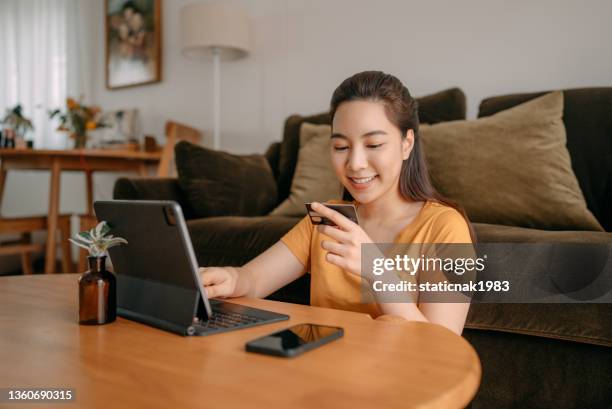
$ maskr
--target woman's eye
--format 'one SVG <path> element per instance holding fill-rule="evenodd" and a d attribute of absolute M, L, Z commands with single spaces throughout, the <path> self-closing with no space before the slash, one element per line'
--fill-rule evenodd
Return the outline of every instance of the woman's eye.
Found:
<path fill-rule="evenodd" d="M 378 144 L 371 144 L 367 145 L 368 148 L 375 149 L 380 147 L 384 145 L 385 144 L 382 143 Z"/>
<path fill-rule="evenodd" d="M 344 151 L 348 150 L 348 146 L 335 146 L 333 147 L 334 151 L 339 151 L 337 152 Z"/>

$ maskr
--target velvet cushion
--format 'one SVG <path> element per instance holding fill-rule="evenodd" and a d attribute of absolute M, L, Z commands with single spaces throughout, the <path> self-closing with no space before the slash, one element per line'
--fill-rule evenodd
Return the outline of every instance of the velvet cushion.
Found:
<path fill-rule="evenodd" d="M 196 217 L 227 216 L 233 215 L 254 216 L 266 214 L 273 208 L 277 201 L 276 183 L 271 169 L 265 157 L 260 155 L 235 155 L 205 148 L 188 142 L 182 141 L 175 146 L 175 154 L 179 183 Z"/>
<path fill-rule="evenodd" d="M 279 175 L 278 170 L 279 166 L 278 165 L 280 156 L 280 152 L 281 142 L 273 142 L 267 149 L 264 155 L 268 162 L 274 174 L 275 180 L 278 180 Z"/>
<path fill-rule="evenodd" d="M 523 335 L 472 329 L 465 329 L 463 335 L 475 349 L 482 365 L 482 377 L 479 389 L 469 409 L 514 409 L 537 408 L 574 409 L 609 409 L 612 401 L 612 348 Z"/>
<path fill-rule="evenodd" d="M 567 145 L 571 158 L 573 170 L 577 178 L 589 208 L 607 232 L 612 230 L 612 87 L 601 87 L 564 90 L 564 114 L 563 118 L 567 135 Z M 541 96 L 546 92 L 506 95 L 487 98 L 480 103 L 479 117 L 489 116 L 501 111 Z"/>
<path fill-rule="evenodd" d="M 278 183 L 279 201 L 286 199 L 289 195 L 297 161 L 299 146 L 299 135 L 301 124 L 305 122 L 316 124 L 331 124 L 331 119 L 328 113 L 321 113 L 309 116 L 293 115 L 286 119 L 278 167 Z M 416 99 L 419 105 L 419 118 L 421 123 L 431 124 L 448 121 L 464 119 L 466 114 L 466 101 L 465 94 L 458 88 L 453 88 Z"/>
<path fill-rule="evenodd" d="M 420 128 L 425 153 L 434 184 L 442 194 L 463 205 L 471 221 L 557 230 L 604 230 L 589 211 L 571 166 L 569 154 L 565 145 L 565 129 L 562 121 L 563 109 L 563 93 L 554 92 L 486 118 L 470 121 L 455 121 L 429 126 L 425 125 Z"/>
<path fill-rule="evenodd" d="M 274 216 L 302 216 L 306 215 L 305 203 L 316 201 L 323 202 L 333 199 L 340 199 L 342 195 L 342 186 L 338 180 L 332 167 L 330 156 L 330 147 L 331 127 L 327 125 L 316 125 L 303 122 L 300 133 L 300 146 L 297 163 L 289 197 L 270 213 Z"/>
<path fill-rule="evenodd" d="M 596 244 L 612 244 L 612 233 L 595 231 L 556 231 L 490 224 L 480 223 L 472 223 L 478 242 L 489 243 L 573 243 Z"/>
<path fill-rule="evenodd" d="M 177 178 L 127 178 L 123 177 L 118 179 L 115 183 L 113 191 L 113 199 L 118 200 L 167 200 L 177 202 L 181 207 L 185 219 L 190 219 L 195 217 L 193 210 L 190 205 L 184 191 L 181 189 Z"/>
<path fill-rule="evenodd" d="M 298 222 L 299 218 L 264 216 L 266 217 L 210 217 L 187 221 L 187 225 L 199 266 L 242 266 L 263 252 L 274 244 Z M 279 301 L 305 304 L 309 304 L 310 274 L 304 274 L 303 276 L 265 298 Z"/>
<path fill-rule="evenodd" d="M 524 304 L 495 304 L 475 303 L 471 305 L 466 324 L 466 328 L 482 329 L 508 332 L 587 343 L 612 347 L 612 328 L 610 324 L 612 320 L 612 309 L 607 303 L 577 304 L 546 303 Z"/>
<path fill-rule="evenodd" d="M 608 304 L 482 304 L 474 303 L 471 307 L 466 324 L 467 328 L 483 329 L 516 333 L 608 346 L 612 346 L 612 328 L 609 324 L 612 320 L 612 310 Z M 584 231 L 549 231 L 508 226 L 474 223 L 473 225 L 478 242 L 487 243 L 574 243 L 597 244 L 612 244 L 612 233 Z M 482 279 L 494 280 L 499 278 L 487 277 Z M 576 271 L 577 276 L 585 271 Z"/>
<path fill-rule="evenodd" d="M 213 217 L 190 220 L 187 224 L 199 264 L 209 266 L 220 266 L 224 265 L 241 266 L 265 251 L 274 244 L 299 221 L 299 218 L 265 216 L 255 217 L 227 216 L 225 217 Z"/>

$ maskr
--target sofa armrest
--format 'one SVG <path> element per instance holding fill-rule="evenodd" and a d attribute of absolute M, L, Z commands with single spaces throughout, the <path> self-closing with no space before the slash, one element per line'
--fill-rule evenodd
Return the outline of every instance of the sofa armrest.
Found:
<path fill-rule="evenodd" d="M 186 198 L 186 197 L 179 184 L 177 178 L 129 178 L 123 177 L 118 179 L 115 183 L 113 191 L 113 198 L 123 200 L 168 200 L 177 202 L 181 207 L 186 220 L 194 217 L 194 213 Z"/>

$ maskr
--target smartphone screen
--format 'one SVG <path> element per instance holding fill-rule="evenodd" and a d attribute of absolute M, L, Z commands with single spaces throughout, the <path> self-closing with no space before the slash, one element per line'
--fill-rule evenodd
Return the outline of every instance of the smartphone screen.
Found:
<path fill-rule="evenodd" d="M 326 326 L 313 324 L 299 324 L 289 328 L 251 341 L 246 344 L 246 350 L 250 352 L 255 352 L 272 355 L 289 357 L 298 355 L 304 352 L 334 340 L 343 336 L 343 329 L 339 327 Z"/>

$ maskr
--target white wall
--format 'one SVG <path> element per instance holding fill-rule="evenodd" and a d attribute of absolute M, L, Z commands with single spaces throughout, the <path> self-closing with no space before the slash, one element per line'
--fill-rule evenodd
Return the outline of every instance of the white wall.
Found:
<path fill-rule="evenodd" d="M 253 50 L 249 57 L 222 65 L 222 149 L 238 153 L 263 152 L 272 141 L 280 140 L 284 119 L 291 113 L 315 113 L 327 108 L 332 91 L 343 79 L 356 72 L 367 69 L 380 69 L 397 75 L 417 97 L 453 86 L 460 86 L 468 96 L 468 117 L 475 117 L 479 101 L 486 96 L 516 92 L 588 86 L 612 86 L 612 25 L 609 18 L 612 14 L 612 3 L 608 0 L 573 1 L 553 0 L 435 0 L 427 2 L 391 0 L 221 0 L 244 6 L 251 17 Z M 179 10 L 194 0 L 163 0 L 163 81 L 157 84 L 112 91 L 106 89 L 104 83 L 104 1 L 88 0 L 80 5 L 87 8 L 91 56 L 92 100 L 106 109 L 138 107 L 142 113 L 144 130 L 162 140 L 164 121 L 173 119 L 198 127 L 207 133 L 206 143 L 211 144 L 212 116 L 212 64 L 188 59 L 181 55 L 179 35 Z M 47 208 L 48 174 L 22 173 L 9 176 L 2 211 L 5 215 L 45 213 Z M 77 175 L 64 175 L 60 208 L 65 212 L 84 212 L 84 179 Z M 115 176 L 99 175 L 94 178 L 97 199 L 111 197 Z"/>
<path fill-rule="evenodd" d="M 475 117 L 479 101 L 484 97 L 504 93 L 584 86 L 612 85 L 612 25 L 608 17 L 612 15 L 612 2 L 605 0 L 583 2 L 552 0 L 529 1 L 483 0 L 413 2 L 400 0 L 224 0 L 245 7 L 252 19 L 253 53 L 245 59 L 222 65 L 222 148 L 234 152 L 262 152 L 272 141 L 280 139 L 283 120 L 290 113 L 312 113 L 326 109 L 332 92 L 341 80 L 356 72 L 367 69 L 380 69 L 394 74 L 404 81 L 414 95 L 422 95 L 453 86 L 460 86 L 468 96 L 469 117 Z M 170 118 L 188 123 L 207 131 L 209 138 L 212 130 L 212 63 L 188 60 L 180 54 L 179 10 L 194 0 L 165 0 L 163 14 L 163 80 L 160 84 L 113 91 L 106 90 L 101 69 L 104 61 L 102 8 L 98 7 L 98 17 L 91 24 L 97 35 L 98 48 L 93 98 L 106 108 L 136 106 L 142 110 L 145 132 L 162 135 L 163 123 Z"/>

